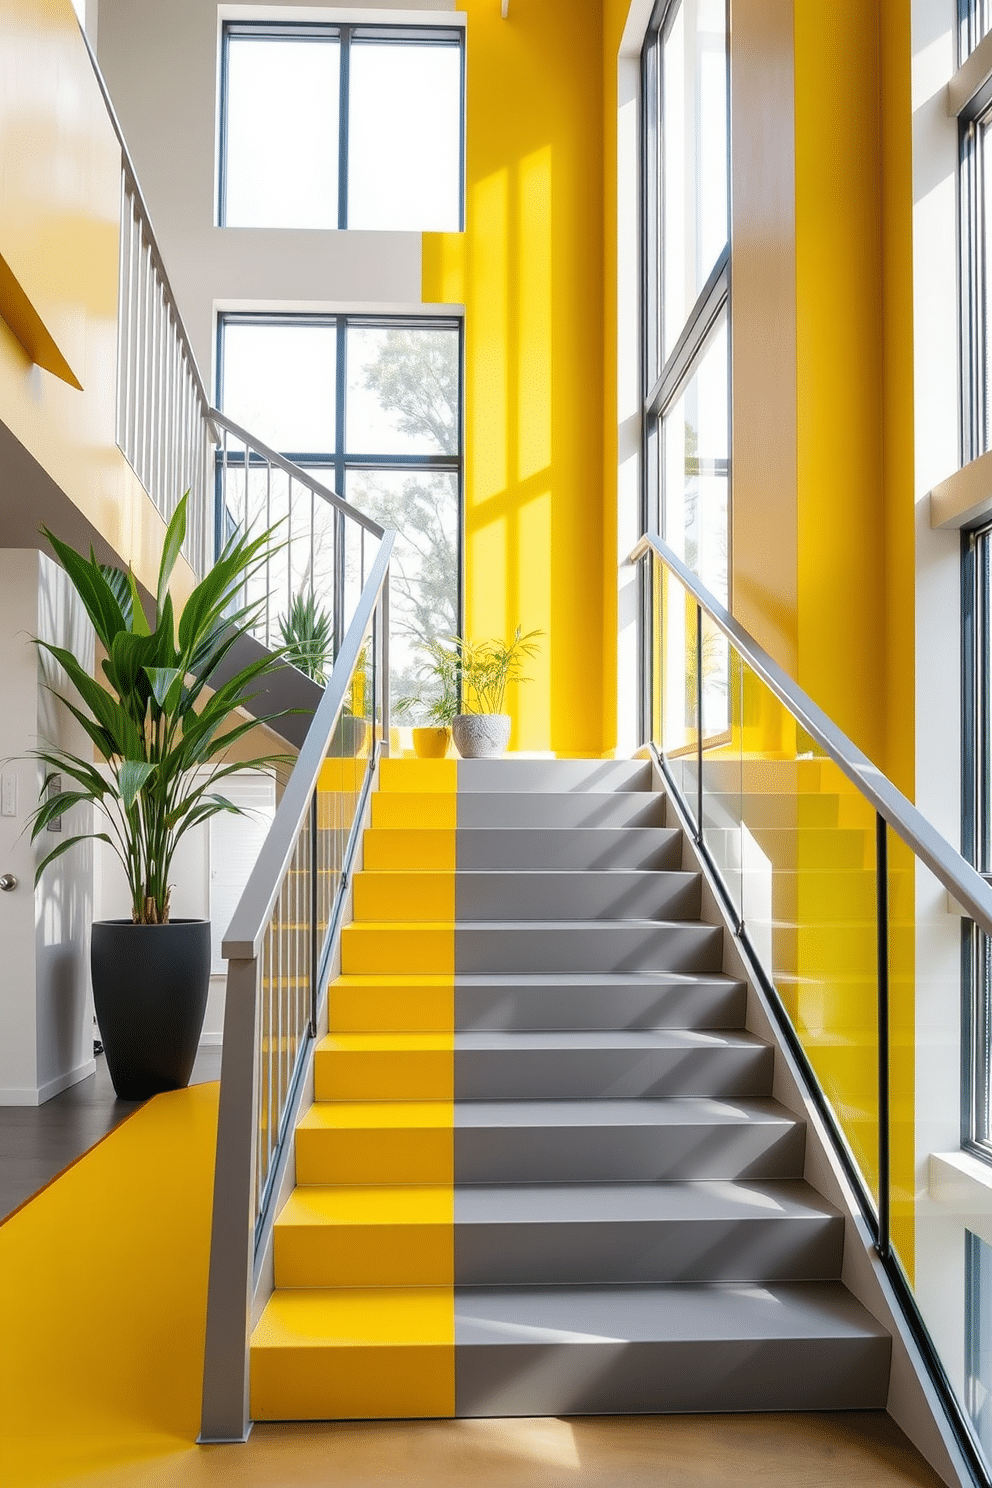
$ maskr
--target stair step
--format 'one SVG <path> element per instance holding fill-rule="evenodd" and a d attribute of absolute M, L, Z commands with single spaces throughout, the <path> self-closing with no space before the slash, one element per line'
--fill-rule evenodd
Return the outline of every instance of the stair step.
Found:
<path fill-rule="evenodd" d="M 315 1097 L 318 1101 L 437 1099 L 480 1100 L 510 1099 L 567 1099 L 690 1096 L 752 1096 L 770 1093 L 773 1068 L 772 1048 L 744 1031 L 646 1030 L 473 1031 L 450 1034 L 334 1033 L 322 1040 L 315 1054 Z"/>
<path fill-rule="evenodd" d="M 457 1183 L 580 1182 L 793 1178 L 802 1176 L 805 1145 L 805 1128 L 783 1107 L 769 1099 L 669 1098 L 665 1099 L 462 1102 L 455 1106 L 454 1170 Z"/>
<path fill-rule="evenodd" d="M 891 1341 L 879 1324 L 836 1282 L 782 1282 L 765 1284 L 721 1283 L 698 1285 L 472 1289 L 456 1291 L 456 1401 L 460 1416 L 567 1415 L 571 1414 L 884 1408 L 886 1402 Z"/>
<path fill-rule="evenodd" d="M 377 828 L 366 832 L 364 840 L 364 865 L 367 870 L 466 870 L 470 871 L 624 869 L 681 869 L 682 839 L 679 830 L 663 827 L 633 827 L 626 829 L 586 827 L 563 827 L 550 831 L 532 826 L 514 829 L 457 828 L 455 844 L 451 830 Z"/>
<path fill-rule="evenodd" d="M 553 791 L 476 792 L 448 796 L 413 792 L 376 792 L 372 799 L 371 825 L 374 829 L 437 828 L 442 826 L 461 829 L 637 827 L 665 827 L 665 796 L 645 790 L 613 793 Z"/>
<path fill-rule="evenodd" d="M 653 768 L 649 760 L 525 760 L 504 758 L 497 760 L 459 760 L 457 770 L 458 794 L 523 792 L 552 793 L 564 792 L 608 793 L 651 792 L 653 788 Z"/>
<path fill-rule="evenodd" d="M 891 1342 L 880 1326 L 837 1282 L 783 1282 L 752 1284 L 623 1285 L 599 1287 L 300 1289 L 274 1293 L 253 1333 L 251 1353 L 251 1415 L 256 1420 L 364 1418 L 398 1416 L 485 1416 L 883 1408 L 886 1403 Z"/>
<path fill-rule="evenodd" d="M 459 921 L 646 919 L 651 920 L 679 920 L 699 917 L 701 874 L 681 871 L 526 871 L 514 870 L 489 872 L 362 871 L 355 876 L 355 919 L 362 922 L 435 921 L 454 918 Z"/>
<path fill-rule="evenodd" d="M 723 953 L 722 927 L 696 922 L 631 920 L 577 921 L 541 921 L 433 922 L 354 922 L 342 930 L 342 970 L 346 975 L 375 974 L 507 974 L 642 971 L 720 972 Z"/>
<path fill-rule="evenodd" d="M 703 1183 L 459 1186 L 314 1186 L 295 1190 L 276 1221 L 274 1243 L 275 1277 L 277 1287 L 442 1285 L 588 1284 L 839 1277 L 845 1228 L 842 1217 L 804 1183 L 774 1181 L 763 1184 Z"/>
<path fill-rule="evenodd" d="M 623 1028 L 734 1028 L 743 1026 L 746 1002 L 744 984 L 722 974 L 638 973 L 438 977 L 343 975 L 330 984 L 330 1021 L 334 1032 L 430 1030 L 511 1030 Z"/>

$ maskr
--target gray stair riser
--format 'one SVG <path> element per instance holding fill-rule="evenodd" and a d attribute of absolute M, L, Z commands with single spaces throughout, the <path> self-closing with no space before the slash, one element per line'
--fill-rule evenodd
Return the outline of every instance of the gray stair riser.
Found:
<path fill-rule="evenodd" d="M 456 860 L 459 870 L 480 871 L 519 870 L 575 870 L 662 869 L 677 870 L 681 869 L 682 847 L 680 832 L 669 828 L 576 828 L 562 827 L 550 832 L 532 828 L 480 830 L 462 829 L 457 831 Z"/>
<path fill-rule="evenodd" d="M 797 1123 L 685 1124 L 669 1126 L 644 1125 L 616 1126 L 527 1126 L 455 1127 L 454 1137 L 455 1183 L 584 1182 L 798 1178 L 803 1172 L 805 1133 Z"/>
<path fill-rule="evenodd" d="M 657 827 L 665 827 L 665 797 L 647 792 L 632 792 L 602 795 L 586 793 L 521 793 L 460 794 L 457 803 L 457 829 L 523 829 Z"/>
<path fill-rule="evenodd" d="M 701 879 L 699 874 L 667 871 L 635 872 L 618 871 L 556 872 L 458 872 L 455 876 L 455 914 L 458 921 L 654 919 L 663 920 L 697 919 L 700 907 Z"/>
<path fill-rule="evenodd" d="M 457 766 L 457 788 L 459 793 L 524 792 L 646 792 L 652 790 L 652 767 L 649 761 L 609 760 L 573 760 L 557 761 L 500 759 L 496 760 L 459 760 Z"/>
<path fill-rule="evenodd" d="M 455 974 L 555 974 L 636 971 L 716 972 L 722 970 L 722 929 L 697 923 L 658 926 L 605 921 L 601 923 L 582 922 L 535 925 L 517 922 L 490 925 L 458 924 L 455 931 Z"/>
<path fill-rule="evenodd" d="M 455 985 L 455 1026 L 458 1031 L 525 1031 L 571 1029 L 628 1029 L 677 1028 L 717 1030 L 743 1027 L 747 994 L 742 984 L 708 983 L 702 979 L 698 985 L 588 986 L 568 982 L 564 977 L 560 986 L 513 986 L 471 987 Z"/>
<path fill-rule="evenodd" d="M 631 1343 L 623 1340 L 456 1346 L 456 1415 L 463 1417 L 555 1416 L 613 1414 L 883 1409 L 887 1403 L 890 1339 L 816 1339 Z"/>
<path fill-rule="evenodd" d="M 455 1282 L 459 1285 L 478 1285 L 660 1283 L 829 1278 L 840 1276 L 844 1225 L 841 1215 L 807 1217 L 772 1215 L 758 1220 L 611 1220 L 558 1223 L 466 1223 L 459 1220 L 456 1193 Z"/>
<path fill-rule="evenodd" d="M 634 1098 L 643 1097 L 750 1097 L 770 1094 L 773 1069 L 773 1051 L 769 1045 L 697 1049 L 625 1049 L 457 1050 L 455 1060 L 455 1098 L 461 1100 Z"/>

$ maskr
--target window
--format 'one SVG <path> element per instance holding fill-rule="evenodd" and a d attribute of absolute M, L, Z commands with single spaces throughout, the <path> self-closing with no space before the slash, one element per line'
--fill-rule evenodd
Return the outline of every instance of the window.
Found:
<path fill-rule="evenodd" d="M 966 1230 L 965 1358 L 965 1402 L 974 1427 L 987 1457 L 992 1461 L 992 1248 L 971 1231 Z"/>
<path fill-rule="evenodd" d="M 729 604 L 730 460 L 729 315 L 728 60 L 725 0 L 659 0 L 642 53 L 644 201 L 643 324 L 644 522 L 657 530 L 722 603 Z M 707 651 L 704 689 L 708 731 L 719 735 L 727 725 L 729 682 L 727 649 L 721 644 Z"/>
<path fill-rule="evenodd" d="M 461 329 L 456 319 L 227 315 L 219 323 L 219 407 L 259 439 L 309 471 L 382 525 L 399 530 L 392 562 L 390 672 L 394 697 L 416 693 L 415 669 L 421 642 L 461 632 Z M 250 508 L 229 513 L 233 521 L 275 520 L 285 515 L 261 481 L 244 496 L 244 480 L 231 484 L 237 500 Z M 333 517 L 316 511 L 315 579 L 328 578 L 334 558 Z"/>
<path fill-rule="evenodd" d="M 219 222 L 231 227 L 378 229 L 422 231 L 460 230 L 463 213 L 463 35 L 460 29 L 229 23 L 224 28 L 221 104 Z"/>
<path fill-rule="evenodd" d="M 992 526 L 965 535 L 964 586 L 964 722 L 965 750 L 963 852 L 984 875 L 992 874 L 992 652 L 990 648 L 992 617 Z M 970 1065 L 966 1073 L 963 1142 L 969 1147 L 992 1160 L 992 947 L 986 935 L 965 921 L 964 1024 Z"/>

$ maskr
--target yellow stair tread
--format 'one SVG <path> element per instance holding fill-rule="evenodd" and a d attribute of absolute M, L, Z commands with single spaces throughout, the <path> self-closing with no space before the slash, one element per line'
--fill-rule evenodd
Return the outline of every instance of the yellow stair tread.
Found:
<path fill-rule="evenodd" d="M 361 1345 L 451 1345 L 454 1341 L 454 1296 L 452 1286 L 431 1287 L 303 1289 L 276 1291 L 270 1299 L 252 1335 L 252 1350 L 342 1347 Z"/>
<path fill-rule="evenodd" d="M 453 1125 L 453 1102 L 449 1100 L 401 1100 L 397 1101 L 332 1101 L 315 1103 L 298 1124 L 298 1130 L 384 1129 L 450 1129 Z"/>
<path fill-rule="evenodd" d="M 317 1054 L 356 1053 L 450 1052 L 453 1048 L 453 1033 L 405 1031 L 379 1033 L 374 1032 L 334 1032 L 324 1037 L 317 1047 Z"/>
<path fill-rule="evenodd" d="M 336 988 L 347 990 L 353 989 L 390 990 L 409 988 L 414 990 L 427 989 L 449 990 L 452 986 L 452 974 L 412 973 L 408 974 L 364 973 L 343 973 L 335 978 L 330 984 L 331 996 Z"/>
<path fill-rule="evenodd" d="M 411 1225 L 452 1225 L 454 1220 L 452 1187 L 442 1184 L 412 1184 L 408 1185 L 318 1185 L 298 1187 L 291 1195 L 276 1221 L 277 1228 L 326 1226 Z"/>

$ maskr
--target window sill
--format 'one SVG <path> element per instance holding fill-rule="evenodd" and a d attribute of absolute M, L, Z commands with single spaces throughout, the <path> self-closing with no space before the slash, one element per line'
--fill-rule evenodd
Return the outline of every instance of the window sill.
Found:
<path fill-rule="evenodd" d="M 930 528 L 936 530 L 961 530 L 978 524 L 992 515 L 992 453 L 986 453 L 962 467 L 930 491 Z"/>
<path fill-rule="evenodd" d="M 992 1244 L 992 1164 L 968 1152 L 932 1153 L 929 1160 L 928 1190 L 930 1198 L 959 1219 L 988 1243 Z"/>

